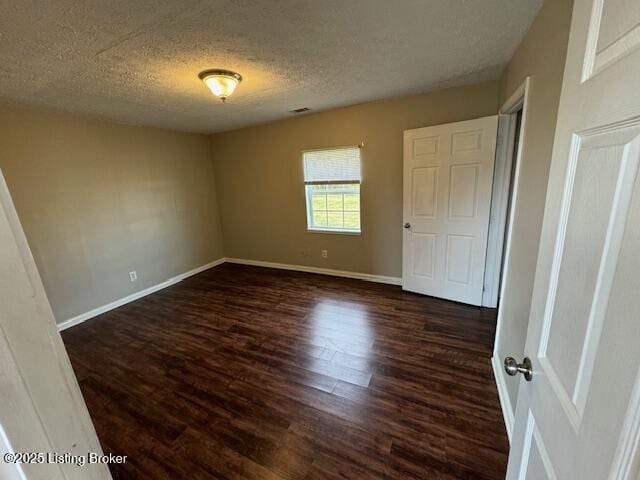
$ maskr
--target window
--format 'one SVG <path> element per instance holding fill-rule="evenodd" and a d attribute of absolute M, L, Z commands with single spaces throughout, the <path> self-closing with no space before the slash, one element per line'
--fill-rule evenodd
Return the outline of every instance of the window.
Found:
<path fill-rule="evenodd" d="M 360 164 L 360 147 L 347 147 L 343 148 L 309 151 L 303 153 L 304 172 L 308 229 L 314 231 L 357 233 L 361 232 L 360 201 L 360 185 L 361 181 Z"/>

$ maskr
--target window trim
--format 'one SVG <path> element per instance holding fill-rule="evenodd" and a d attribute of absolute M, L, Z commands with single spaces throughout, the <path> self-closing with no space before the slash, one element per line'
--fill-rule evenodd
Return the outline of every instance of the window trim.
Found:
<path fill-rule="evenodd" d="M 315 234 L 330 234 L 341 235 L 354 236 L 358 236 L 362 235 L 362 227 L 360 231 L 352 230 L 339 230 L 323 229 L 311 228 L 307 227 L 307 232 Z"/>
<path fill-rule="evenodd" d="M 356 236 L 361 236 L 363 232 L 363 222 L 362 213 L 363 209 L 362 200 L 362 187 L 363 183 L 362 166 L 362 152 L 364 145 L 364 141 L 359 144 L 353 144 L 320 148 L 302 149 L 300 155 L 300 163 L 302 167 L 302 175 L 303 193 L 305 206 L 306 228 L 307 233 L 321 234 Z M 307 185 L 332 185 L 351 184 L 356 184 L 360 186 L 359 198 L 360 230 L 336 229 L 332 229 L 329 227 L 311 227 L 309 206 L 308 204 Z M 312 181 L 308 182 L 304 180 L 304 153 L 345 149 L 350 148 L 358 148 L 360 152 L 360 181 L 347 180 L 343 180 L 323 182 Z"/>
<path fill-rule="evenodd" d="M 359 144 L 350 144 L 335 146 L 317 148 L 313 148 L 305 149 L 301 150 L 301 158 L 303 159 L 305 153 L 318 152 L 323 151 L 336 150 L 356 148 L 362 150 L 364 146 L 364 141 Z"/>

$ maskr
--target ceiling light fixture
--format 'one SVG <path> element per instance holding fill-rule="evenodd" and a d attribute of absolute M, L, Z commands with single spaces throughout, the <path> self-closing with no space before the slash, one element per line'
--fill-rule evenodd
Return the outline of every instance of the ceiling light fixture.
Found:
<path fill-rule="evenodd" d="M 198 76 L 206 85 L 211 91 L 215 95 L 225 102 L 226 98 L 232 94 L 242 79 L 241 75 L 232 71 L 220 69 L 212 69 L 201 72 Z"/>

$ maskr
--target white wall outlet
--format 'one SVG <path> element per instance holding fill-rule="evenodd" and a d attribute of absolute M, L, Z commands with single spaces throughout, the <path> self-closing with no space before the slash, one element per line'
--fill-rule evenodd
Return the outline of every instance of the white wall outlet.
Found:
<path fill-rule="evenodd" d="M 328 251 L 326 250 L 322 250 L 321 253 L 322 258 L 328 258 Z"/>
<path fill-rule="evenodd" d="M 130 281 L 133 282 L 137 280 L 137 273 L 136 271 L 132 271 L 130 272 L 129 273 Z"/>

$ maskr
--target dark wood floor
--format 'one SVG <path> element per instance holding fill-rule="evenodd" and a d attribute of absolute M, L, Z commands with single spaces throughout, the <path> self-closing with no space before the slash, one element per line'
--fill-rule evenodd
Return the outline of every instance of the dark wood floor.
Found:
<path fill-rule="evenodd" d="M 111 467 L 114 479 L 504 479 L 508 446 L 490 365 L 490 355 L 494 334 L 495 312 L 403 292 L 398 287 L 317 275 L 225 264 L 63 332 L 63 337 L 105 452 L 128 455 L 128 463 Z"/>

